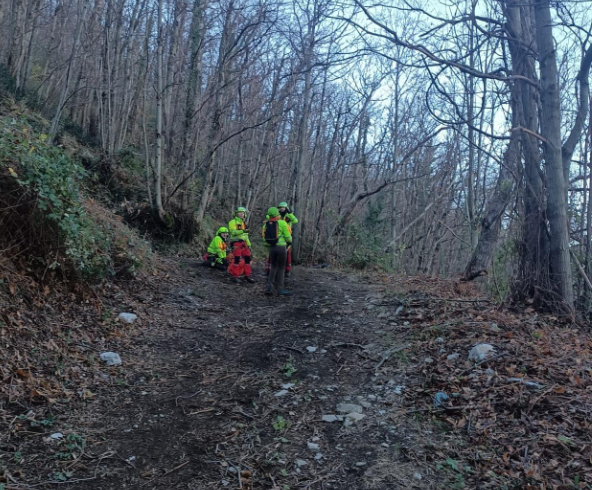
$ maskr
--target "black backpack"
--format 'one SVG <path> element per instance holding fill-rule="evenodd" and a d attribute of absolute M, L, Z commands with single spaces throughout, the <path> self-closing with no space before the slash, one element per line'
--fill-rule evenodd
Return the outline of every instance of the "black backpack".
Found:
<path fill-rule="evenodd" d="M 278 221 L 268 221 L 266 224 L 263 235 L 265 240 L 269 246 L 276 246 L 279 240 L 279 230 Z"/>

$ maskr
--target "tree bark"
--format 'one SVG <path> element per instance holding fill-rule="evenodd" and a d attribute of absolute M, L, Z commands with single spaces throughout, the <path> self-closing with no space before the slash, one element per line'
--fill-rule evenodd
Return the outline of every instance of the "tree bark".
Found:
<path fill-rule="evenodd" d="M 553 35 L 549 0 L 534 0 L 536 30 L 536 38 L 538 47 L 541 91 L 541 134 L 544 139 L 543 151 L 547 175 L 548 194 L 547 199 L 547 214 L 550 230 L 550 276 L 552 285 L 558 299 L 562 303 L 561 308 L 572 313 L 574 305 L 573 287 L 569 245 L 566 185 L 561 150 L 561 114 L 559 92 L 560 88 L 557 67 L 556 53 Z"/>

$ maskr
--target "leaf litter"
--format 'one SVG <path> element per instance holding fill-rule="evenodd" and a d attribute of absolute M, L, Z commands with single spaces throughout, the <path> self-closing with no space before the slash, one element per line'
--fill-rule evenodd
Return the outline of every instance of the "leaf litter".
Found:
<path fill-rule="evenodd" d="M 400 278 L 302 270 L 295 282 L 296 298 L 276 305 L 247 287 L 236 287 L 181 260 L 162 259 L 153 275 L 91 291 L 50 290 L 12 280 L 0 310 L 2 351 L 0 395 L 0 483 L 11 489 L 66 481 L 81 489 L 116 489 L 125 481 L 128 488 L 321 488 L 325 489 L 438 488 L 586 488 L 592 477 L 589 421 L 591 341 L 585 329 L 553 317 L 498 308 L 474 285 L 423 277 Z M 338 403 L 363 404 L 364 419 L 347 427 L 339 418 L 325 423 L 322 416 L 335 413 Z M 468 362 L 469 350 L 481 342 L 495 346 L 495 356 L 480 363 Z M 124 365 L 110 368 L 98 359 L 106 349 L 121 354 Z M 116 320 L 121 311 L 137 313 L 138 319 L 132 326 Z M 447 395 L 436 408 L 433 403 L 438 392 Z M 310 345 L 320 347 L 314 354 L 306 350 Z M 282 389 L 288 392 L 282 397 L 273 396 Z"/>

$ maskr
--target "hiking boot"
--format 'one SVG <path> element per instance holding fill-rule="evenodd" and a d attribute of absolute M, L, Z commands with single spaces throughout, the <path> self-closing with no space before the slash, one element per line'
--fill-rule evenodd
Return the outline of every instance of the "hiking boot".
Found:
<path fill-rule="evenodd" d="M 273 295 L 273 290 L 272 286 L 268 285 L 265 287 L 264 294 L 269 296 Z"/>
<path fill-rule="evenodd" d="M 254 279 L 249 276 L 247 277 L 245 277 L 245 281 L 252 284 L 256 282 Z"/>
<path fill-rule="evenodd" d="M 294 294 L 292 293 L 294 292 L 283 289 L 278 291 L 279 296 L 290 296 Z"/>
<path fill-rule="evenodd" d="M 241 280 L 240 279 L 236 277 L 232 277 L 230 280 L 232 283 L 241 284 Z"/>
<path fill-rule="evenodd" d="M 290 271 L 285 271 L 285 277 L 286 279 L 290 277 Z"/>

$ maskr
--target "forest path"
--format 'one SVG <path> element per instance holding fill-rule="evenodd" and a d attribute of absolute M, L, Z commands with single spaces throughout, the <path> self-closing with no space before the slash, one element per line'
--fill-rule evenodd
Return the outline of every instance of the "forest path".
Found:
<path fill-rule="evenodd" d="M 414 445 L 413 436 L 390 418 L 402 400 L 403 373 L 397 367 L 396 355 L 383 362 L 382 353 L 401 346 L 399 328 L 390 314 L 372 315 L 373 309 L 384 302 L 383 285 L 370 283 L 366 278 L 327 270 L 296 268 L 289 285 L 296 293 L 290 298 L 270 298 L 263 295 L 263 281 L 253 285 L 232 285 L 222 274 L 200 267 L 196 261 L 173 260 L 171 266 L 181 271 L 137 294 L 144 306 L 136 308 L 145 325 L 133 343 L 123 348 L 124 365 L 113 370 L 112 379 L 118 378 L 117 370 L 126 371 L 126 382 L 117 381 L 102 389 L 72 425 L 86 436 L 86 459 L 71 478 L 77 479 L 76 489 L 111 490 L 126 488 L 193 489 L 327 489 L 434 488 L 423 476 L 416 458 L 409 458 L 405 448 Z M 340 416 L 362 409 L 359 422 Z M 357 404 L 340 414 L 336 406 L 341 403 Z M 335 422 L 322 421 L 323 415 L 337 415 Z M 397 309 L 396 301 L 387 308 Z"/>

